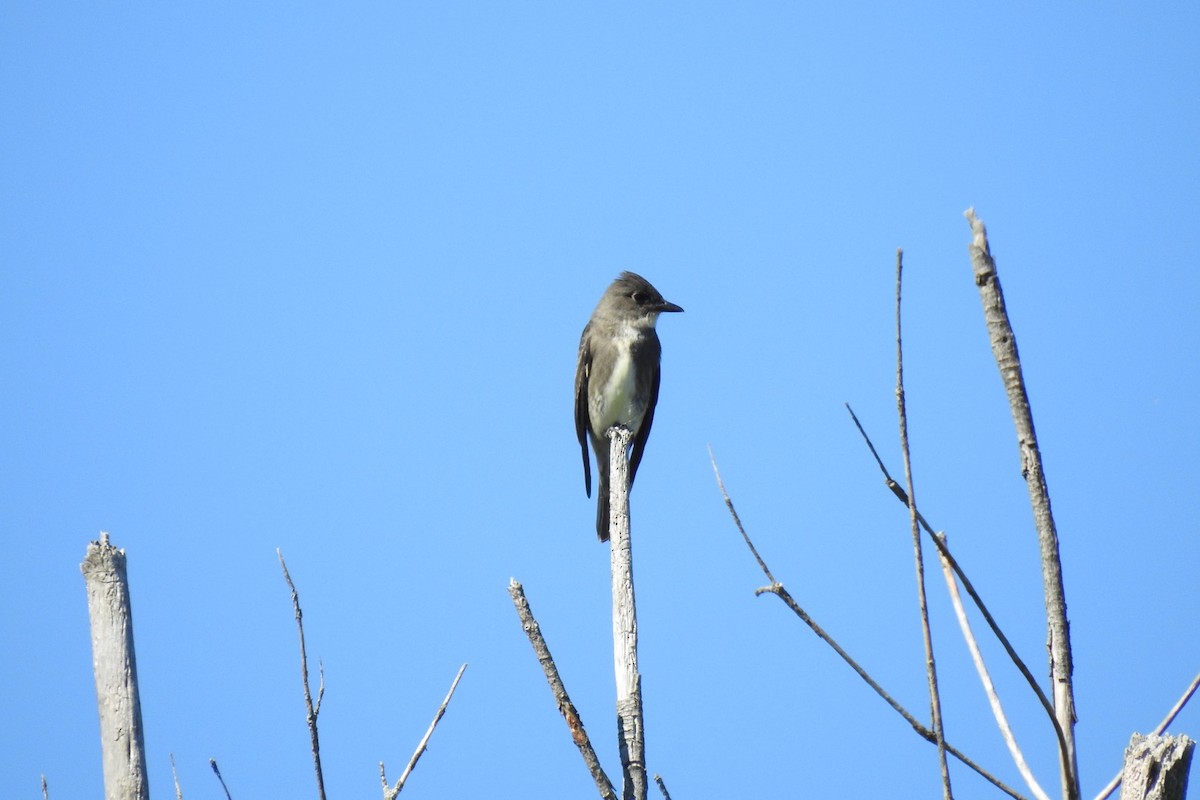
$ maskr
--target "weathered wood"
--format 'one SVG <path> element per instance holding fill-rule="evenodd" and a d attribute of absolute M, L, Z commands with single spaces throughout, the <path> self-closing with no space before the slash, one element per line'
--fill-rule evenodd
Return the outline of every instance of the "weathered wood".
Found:
<path fill-rule="evenodd" d="M 1048 647 L 1055 715 L 1062 734 L 1060 759 L 1063 796 L 1069 800 L 1080 798 L 1074 730 L 1076 717 L 1073 689 L 1073 663 L 1058 537 L 1015 337 L 1007 312 L 995 262 L 991 255 L 985 225 L 974 215 L 974 208 L 965 213 L 972 229 L 973 237 L 969 249 L 974 277 L 982 302 L 989 338 L 1010 405 L 1018 440 L 1022 475 L 1026 480 L 1041 552 L 1044 594 L 1048 626 Z"/>
<path fill-rule="evenodd" d="M 613 610 L 614 664 L 615 671 L 618 742 L 623 771 L 623 797 L 627 800 L 647 800 L 647 775 L 645 762 L 643 720 L 640 678 L 637 656 L 637 626 L 632 569 L 632 557 L 628 500 L 628 468 L 627 455 L 632 436 L 630 431 L 620 426 L 609 429 L 610 445 L 610 496 L 609 500 Z"/>
<path fill-rule="evenodd" d="M 1190 762 L 1195 742 L 1186 736 L 1146 735 L 1134 733 L 1125 751 L 1124 768 L 1122 778 L 1121 800 L 1185 800 Z"/>
<path fill-rule="evenodd" d="M 100 541 L 90 543 L 81 570 L 85 579 L 90 617 L 93 661 L 99 715 L 106 800 L 148 800 L 149 796 L 133 634 L 130 596 L 127 578 L 125 553 L 109 543 L 108 534 L 102 532 Z"/>

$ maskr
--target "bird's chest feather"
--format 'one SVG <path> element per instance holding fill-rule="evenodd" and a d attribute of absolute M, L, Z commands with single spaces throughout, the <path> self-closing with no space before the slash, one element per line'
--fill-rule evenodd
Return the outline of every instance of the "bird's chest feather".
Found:
<path fill-rule="evenodd" d="M 612 343 L 612 368 L 606 376 L 595 376 L 603 379 L 598 391 L 591 391 L 589 399 L 589 412 L 594 430 L 605 430 L 618 422 L 636 432 L 645 414 L 647 398 L 638 389 L 638 380 L 634 350 L 639 341 L 639 332 L 628 327 L 619 331 Z"/>

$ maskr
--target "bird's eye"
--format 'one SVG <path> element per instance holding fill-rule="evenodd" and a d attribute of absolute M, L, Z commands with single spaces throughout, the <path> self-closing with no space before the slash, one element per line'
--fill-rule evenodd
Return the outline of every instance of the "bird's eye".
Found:
<path fill-rule="evenodd" d="M 638 305 L 645 305 L 648 300 L 648 298 L 644 293 L 639 291 L 636 291 L 631 294 L 631 299 Z"/>

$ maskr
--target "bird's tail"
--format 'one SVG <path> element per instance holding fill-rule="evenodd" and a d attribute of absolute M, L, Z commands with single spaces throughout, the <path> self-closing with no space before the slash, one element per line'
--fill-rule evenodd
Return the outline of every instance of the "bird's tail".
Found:
<path fill-rule="evenodd" d="M 596 523 L 599 540 L 606 543 L 609 539 L 609 489 L 608 470 L 601 467 L 597 501 L 597 518 Z"/>

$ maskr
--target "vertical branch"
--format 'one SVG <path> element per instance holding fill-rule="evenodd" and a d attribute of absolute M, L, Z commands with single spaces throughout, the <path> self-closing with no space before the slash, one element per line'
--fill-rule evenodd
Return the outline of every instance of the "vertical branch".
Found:
<path fill-rule="evenodd" d="M 106 800 L 148 800 L 149 796 L 133 634 L 131 604 L 126 568 L 125 552 L 110 545 L 108 533 L 102 532 L 100 542 L 90 542 L 81 569 L 85 579 L 91 628 L 94 673 L 99 715 Z"/>
<path fill-rule="evenodd" d="M 927 606 L 922 548 L 913 481 L 908 436 L 905 393 L 903 379 L 903 355 L 901 329 L 902 250 L 898 249 L 896 265 L 896 298 L 897 396 L 899 423 L 914 552 L 919 608 L 921 618 L 931 709 L 931 719 L 937 747 L 944 797 L 949 800 L 952 796 L 936 671 Z"/>
<path fill-rule="evenodd" d="M 641 689 L 637 658 L 637 628 L 632 569 L 632 557 L 628 501 L 628 466 L 627 455 L 632 435 L 624 426 L 615 426 L 607 431 L 610 439 L 610 494 L 609 498 L 613 610 L 614 664 L 616 678 L 618 742 L 624 777 L 623 796 L 628 800 L 646 800 L 647 793 Z"/>
<path fill-rule="evenodd" d="M 1014 333 L 1007 313 L 995 263 L 991 255 L 984 223 L 969 209 L 965 214 L 972 228 L 973 240 L 969 248 L 975 282 L 979 290 L 992 349 L 1009 401 L 1018 439 L 1022 474 L 1027 483 L 1040 547 L 1044 590 L 1048 627 L 1048 645 L 1055 713 L 1064 738 L 1065 752 L 1060 753 L 1060 768 L 1063 796 L 1072 800 L 1079 797 L 1078 771 L 1074 735 L 1075 716 L 1072 677 L 1073 667 L 1058 539 Z"/>
<path fill-rule="evenodd" d="M 320 756 L 317 721 L 324 690 L 323 665 L 319 669 L 320 679 L 317 699 L 314 705 L 311 692 L 301 609 L 298 598 L 298 594 L 286 566 L 281 551 L 277 548 L 277 555 L 287 584 L 290 590 L 293 608 L 298 630 L 302 678 L 306 710 L 306 718 L 310 736 L 319 800 L 325 800 L 326 796 L 323 781 L 323 774 Z"/>

